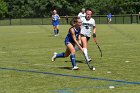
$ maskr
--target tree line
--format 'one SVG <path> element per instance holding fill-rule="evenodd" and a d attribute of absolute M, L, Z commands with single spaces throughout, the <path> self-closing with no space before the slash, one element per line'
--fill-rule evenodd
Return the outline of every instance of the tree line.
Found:
<path fill-rule="evenodd" d="M 106 15 L 111 12 L 111 13 L 115 15 L 116 14 L 138 14 L 136 13 L 140 12 L 140 1 L 138 0 L 0 0 L 0 18 L 7 18 L 11 17 L 12 18 L 29 17 L 47 17 L 51 15 L 51 11 L 54 9 L 56 9 L 61 17 L 62 16 L 68 15 L 71 16 L 76 15 L 80 12 L 81 8 L 89 8 L 93 9 L 96 15 Z"/>

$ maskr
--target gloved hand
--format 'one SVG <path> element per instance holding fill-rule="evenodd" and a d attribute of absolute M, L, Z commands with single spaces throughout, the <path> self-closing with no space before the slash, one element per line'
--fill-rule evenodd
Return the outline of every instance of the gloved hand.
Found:
<path fill-rule="evenodd" d="M 94 32 L 93 34 L 93 38 L 96 38 L 96 34 Z"/>

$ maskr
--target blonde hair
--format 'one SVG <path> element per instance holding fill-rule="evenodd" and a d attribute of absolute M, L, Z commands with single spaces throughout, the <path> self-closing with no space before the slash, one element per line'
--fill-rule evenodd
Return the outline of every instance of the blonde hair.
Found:
<path fill-rule="evenodd" d="M 85 8 L 82 8 L 82 13 L 84 11 L 85 13 Z"/>
<path fill-rule="evenodd" d="M 53 10 L 53 13 L 57 13 L 57 11 L 55 10 Z"/>

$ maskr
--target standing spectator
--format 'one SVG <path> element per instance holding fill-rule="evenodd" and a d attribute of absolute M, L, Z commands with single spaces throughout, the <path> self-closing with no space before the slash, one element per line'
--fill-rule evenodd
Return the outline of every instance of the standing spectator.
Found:
<path fill-rule="evenodd" d="M 140 19 L 140 11 L 139 13 L 139 21 Z"/>
<path fill-rule="evenodd" d="M 58 29 L 59 25 L 59 22 L 60 16 L 58 15 L 56 10 L 53 10 L 52 19 L 52 23 L 54 30 L 54 36 L 58 36 L 59 34 L 59 27 Z"/>
<path fill-rule="evenodd" d="M 65 16 L 66 22 L 68 25 L 69 23 L 68 15 Z"/>
<path fill-rule="evenodd" d="M 110 24 L 112 20 L 112 14 L 110 12 L 107 16 L 108 22 L 108 24 Z"/>

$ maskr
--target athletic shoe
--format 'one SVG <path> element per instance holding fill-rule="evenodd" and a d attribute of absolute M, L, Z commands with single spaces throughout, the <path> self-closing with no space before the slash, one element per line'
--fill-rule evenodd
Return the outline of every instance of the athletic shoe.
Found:
<path fill-rule="evenodd" d="M 88 61 L 89 62 L 93 61 L 92 60 L 93 59 L 89 58 L 86 63 L 86 59 L 85 58 L 85 63 L 86 65 Z"/>
<path fill-rule="evenodd" d="M 93 60 L 90 58 L 89 57 L 88 62 L 91 62 Z"/>
<path fill-rule="evenodd" d="M 54 54 L 52 58 L 52 61 L 55 61 L 57 53 L 55 51 Z"/>
<path fill-rule="evenodd" d="M 56 36 L 59 36 L 59 34 L 56 34 Z"/>
<path fill-rule="evenodd" d="M 71 69 L 74 70 L 78 70 L 80 68 L 76 66 L 75 66 Z"/>

